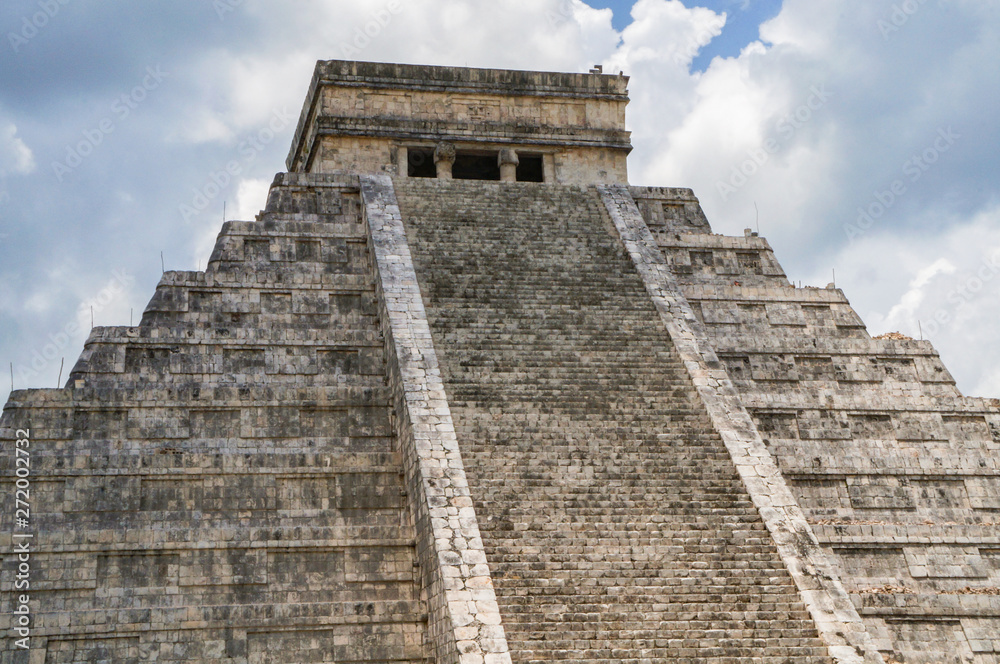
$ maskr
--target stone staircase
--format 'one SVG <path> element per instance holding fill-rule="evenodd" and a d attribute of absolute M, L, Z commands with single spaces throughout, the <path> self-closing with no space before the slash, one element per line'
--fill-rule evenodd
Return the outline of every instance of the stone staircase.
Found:
<path fill-rule="evenodd" d="M 830 662 L 826 651 L 769 536 L 664 329 L 593 188 L 547 185 L 406 179 L 394 182 L 442 370 L 513 660 L 519 664 L 570 659 L 582 662 Z"/>
<path fill-rule="evenodd" d="M 713 234 L 693 193 L 633 186 L 629 190 L 703 329 L 705 345 L 714 349 L 817 538 L 884 659 L 909 664 L 1000 664 L 1000 405 L 1000 401 L 963 397 L 930 340 L 872 338 L 843 292 L 835 288 L 795 287 L 786 277 L 768 242 L 751 231 L 739 238 Z"/>

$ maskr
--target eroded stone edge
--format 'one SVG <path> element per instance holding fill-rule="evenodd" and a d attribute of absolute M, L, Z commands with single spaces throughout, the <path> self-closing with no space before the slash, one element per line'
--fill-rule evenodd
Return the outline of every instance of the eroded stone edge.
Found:
<path fill-rule="evenodd" d="M 601 184 L 597 190 L 680 355 L 705 405 L 714 426 L 723 439 L 743 482 L 777 546 L 778 552 L 789 571 L 831 657 L 841 664 L 884 664 L 883 660 L 864 624 L 791 492 L 774 459 L 766 448 L 751 418 L 695 316 L 627 187 Z"/>
<path fill-rule="evenodd" d="M 388 175 L 361 176 L 363 207 L 374 252 L 377 294 L 389 357 L 388 375 L 398 416 L 393 424 L 404 456 L 407 483 L 416 522 L 418 558 L 422 565 L 430 615 L 428 626 L 439 664 L 512 664 L 508 647 L 450 411 L 392 180 Z"/>

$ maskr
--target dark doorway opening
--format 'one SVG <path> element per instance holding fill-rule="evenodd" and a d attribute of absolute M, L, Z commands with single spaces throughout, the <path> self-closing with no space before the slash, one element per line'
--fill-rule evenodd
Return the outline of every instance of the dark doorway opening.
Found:
<path fill-rule="evenodd" d="M 493 151 L 485 151 L 465 152 L 459 151 L 452 168 L 453 179 L 499 181 L 501 178 L 501 170 L 498 161 L 499 152 Z M 426 178 L 437 178 L 437 172 L 433 148 L 408 148 L 407 153 L 407 177 Z M 544 183 L 544 173 L 543 158 L 542 154 L 518 153 L 519 163 L 516 170 L 516 180 L 522 182 Z"/>
<path fill-rule="evenodd" d="M 519 163 L 517 167 L 516 177 L 517 181 L 524 182 L 544 182 L 544 176 L 543 159 L 542 155 L 523 154 L 519 152 Z"/>
<path fill-rule="evenodd" d="M 407 169 L 408 177 L 436 178 L 437 174 L 434 159 L 434 149 L 409 148 L 407 151 Z"/>
<path fill-rule="evenodd" d="M 499 152 L 486 153 L 468 153 L 458 152 L 453 168 L 453 179 L 487 180 L 498 181 L 502 178 L 498 161 Z"/>

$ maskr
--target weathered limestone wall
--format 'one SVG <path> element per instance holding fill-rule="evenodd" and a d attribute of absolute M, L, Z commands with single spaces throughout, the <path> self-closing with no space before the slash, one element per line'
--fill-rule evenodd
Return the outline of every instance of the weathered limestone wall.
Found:
<path fill-rule="evenodd" d="M 626 154 L 621 153 L 609 152 L 605 150 L 585 148 L 569 148 L 556 152 L 553 156 L 555 182 L 562 183 L 584 183 L 591 184 L 610 183 L 608 184 L 627 182 Z"/>
<path fill-rule="evenodd" d="M 693 310 L 787 482 L 880 649 L 891 659 L 919 664 L 945 662 L 998 663 L 1000 655 L 1000 403 L 961 396 L 929 341 L 873 340 L 839 289 L 795 288 L 788 282 L 766 241 L 758 237 L 731 238 L 712 235 L 692 195 L 681 190 L 632 188 L 632 193 Z"/>
<path fill-rule="evenodd" d="M 2 491 L 11 497 L 14 459 L 8 444 L 17 428 L 31 429 L 33 550 L 30 594 L 34 625 L 30 651 L 12 650 L 13 567 L 10 563 L 13 510 L 4 511 L 0 540 L 6 560 L 0 578 L 5 663 L 228 662 L 233 664 L 343 661 L 424 663 L 433 652 L 426 643 L 427 613 L 402 451 L 393 432 L 394 413 L 368 236 L 361 210 L 357 178 L 279 176 L 261 221 L 226 223 L 206 272 L 166 272 L 137 328 L 95 328 L 65 390 L 15 391 L 0 420 Z"/>
<path fill-rule="evenodd" d="M 586 74 L 567 74 L 330 61 L 318 64 L 287 163 L 290 171 L 325 173 L 342 170 L 374 174 L 406 175 L 406 162 L 393 157 L 409 147 L 432 148 L 443 140 L 463 150 L 508 148 L 555 155 L 555 181 L 587 184 L 596 182 L 627 183 L 626 157 L 631 149 L 625 118 L 627 77 Z"/>
<path fill-rule="evenodd" d="M 383 81 L 367 78 L 356 87 L 337 88 L 330 86 L 324 87 L 319 102 L 320 114 L 344 119 L 355 118 L 369 123 L 384 118 L 403 118 L 415 122 L 435 122 L 445 118 L 456 123 L 486 123 L 490 125 L 528 125 L 540 128 L 570 128 L 617 131 L 625 124 L 625 109 L 621 101 L 610 97 L 619 91 L 606 90 L 594 91 L 609 98 L 588 98 L 589 86 L 563 90 L 561 81 L 547 89 L 542 74 L 535 75 L 526 72 L 520 83 L 503 88 L 482 86 L 470 79 L 464 80 L 469 70 L 452 69 L 454 81 L 435 80 L 386 77 Z"/>
<path fill-rule="evenodd" d="M 309 173 L 326 174 L 337 172 L 366 173 L 395 173 L 406 172 L 405 151 L 388 139 L 362 136 L 324 136 L 317 145 L 315 158 L 310 165 Z"/>

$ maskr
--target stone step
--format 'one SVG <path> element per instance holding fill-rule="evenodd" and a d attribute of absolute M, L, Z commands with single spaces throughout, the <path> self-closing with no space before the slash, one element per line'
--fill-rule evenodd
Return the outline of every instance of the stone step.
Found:
<path fill-rule="evenodd" d="M 399 180 L 397 194 L 435 344 L 514 662 L 572 660 L 585 662 L 662 661 L 828 661 L 799 597 L 656 311 L 592 189 L 551 185 L 540 186 Z M 766 619 L 725 620 L 730 611 L 767 615 Z"/>
<path fill-rule="evenodd" d="M 391 425 L 393 393 L 385 378 L 386 343 L 377 319 L 376 279 L 355 183 L 349 195 L 344 187 L 280 186 L 272 191 L 273 212 L 258 223 L 226 222 L 205 272 L 166 272 L 138 326 L 94 329 L 65 389 L 15 391 L 0 421 L 5 440 L 21 427 L 31 429 L 32 627 L 34 659 L 56 662 L 213 661 L 343 661 L 429 664 L 428 609 L 422 589 L 411 504 L 403 479 L 404 457 Z M 0 455 L 0 476 L 13 479 L 14 455 Z M 5 607 L 13 591 L 6 567 L 0 587 Z M 11 612 L 4 610 L 0 626 L 8 632 Z M 298 182 L 315 176 L 290 175 L 279 179 Z M 9 520 L 2 527 L 10 540 Z"/>

